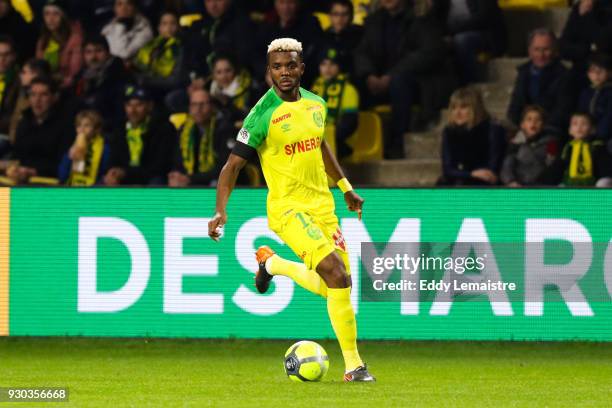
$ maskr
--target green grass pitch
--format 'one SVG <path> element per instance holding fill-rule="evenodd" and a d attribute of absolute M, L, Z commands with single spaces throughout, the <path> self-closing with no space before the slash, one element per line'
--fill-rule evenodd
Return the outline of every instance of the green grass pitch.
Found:
<path fill-rule="evenodd" d="M 127 406 L 194 407 L 362 407 L 397 407 L 483 406 L 488 407 L 521 406 L 610 406 L 612 399 L 612 344 L 600 343 L 426 342 L 361 342 L 360 351 L 379 381 L 375 384 L 345 384 L 341 382 L 343 366 L 338 346 L 334 341 L 320 341 L 330 355 L 330 370 L 323 382 L 298 384 L 288 380 L 283 372 L 282 356 L 293 341 L 233 340 L 99 339 L 71 338 L 2 338 L 0 342 L 0 387 L 67 386 L 70 390 L 70 403 L 45 403 L 34 406 L 121 407 Z M 33 405 L 0 403 L 0 407 L 9 406 L 25 407 Z"/>

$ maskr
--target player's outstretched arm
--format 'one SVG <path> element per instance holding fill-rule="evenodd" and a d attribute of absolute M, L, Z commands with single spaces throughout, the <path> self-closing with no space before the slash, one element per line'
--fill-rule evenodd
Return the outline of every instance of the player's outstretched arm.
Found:
<path fill-rule="evenodd" d="M 226 163 L 222 169 L 218 181 L 216 199 L 216 210 L 215 214 L 208 224 L 208 234 L 212 239 L 217 240 L 220 238 L 220 233 L 217 228 L 222 227 L 226 224 L 227 220 L 226 208 L 230 195 L 234 188 L 236 181 L 241 170 L 247 163 L 247 160 L 239 156 L 232 153 L 230 154 Z"/>
<path fill-rule="evenodd" d="M 344 198 L 349 210 L 357 212 L 359 220 L 361 220 L 362 213 L 362 209 L 364 201 L 358 194 L 353 191 L 352 187 L 346 178 L 336 158 L 327 143 L 324 140 L 321 145 L 322 155 L 327 175 L 333 180 L 344 193 Z"/>

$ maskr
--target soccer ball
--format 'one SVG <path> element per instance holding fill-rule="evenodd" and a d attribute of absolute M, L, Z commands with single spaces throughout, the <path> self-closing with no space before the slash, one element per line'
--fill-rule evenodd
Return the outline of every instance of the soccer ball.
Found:
<path fill-rule="evenodd" d="M 318 381 L 322 380 L 329 368 L 329 358 L 323 347 L 316 343 L 311 341 L 300 341 L 291 346 L 285 353 L 284 366 L 287 376 L 292 380 L 297 382 Z"/>

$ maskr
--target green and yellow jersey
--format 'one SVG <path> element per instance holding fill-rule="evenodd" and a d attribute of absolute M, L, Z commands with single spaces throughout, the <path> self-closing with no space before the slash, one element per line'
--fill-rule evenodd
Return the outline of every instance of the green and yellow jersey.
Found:
<path fill-rule="evenodd" d="M 318 96 L 300 87 L 300 100 L 293 102 L 287 102 L 281 99 L 272 88 L 266 93 L 252 109 L 244 122 L 244 126 L 239 132 L 234 153 L 246 158 L 253 148 L 257 151 L 269 190 L 267 202 L 269 225 L 271 229 L 277 231 L 282 225 L 283 216 L 295 211 L 302 211 L 315 216 L 334 216 L 334 201 L 329 189 L 321 150 L 327 113 L 326 103 Z"/>

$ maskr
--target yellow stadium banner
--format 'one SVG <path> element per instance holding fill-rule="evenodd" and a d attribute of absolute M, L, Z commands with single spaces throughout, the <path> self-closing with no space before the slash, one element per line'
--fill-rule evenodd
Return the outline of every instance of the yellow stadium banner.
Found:
<path fill-rule="evenodd" d="M 10 217 L 10 188 L 0 188 L 0 336 L 8 336 L 9 332 L 9 247 Z"/>

